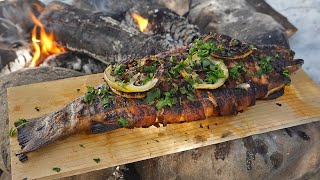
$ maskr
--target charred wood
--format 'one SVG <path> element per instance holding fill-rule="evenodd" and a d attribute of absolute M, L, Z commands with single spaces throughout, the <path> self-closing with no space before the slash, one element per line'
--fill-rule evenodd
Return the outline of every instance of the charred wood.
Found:
<path fill-rule="evenodd" d="M 77 53 L 75 52 L 66 52 L 58 54 L 49 56 L 48 58 L 44 60 L 44 62 L 39 66 L 43 66 L 60 67 L 70 69 L 87 74 L 92 74 L 99 73 L 103 72 L 106 67 L 106 65 L 100 61 L 98 61 L 86 55 Z"/>
<path fill-rule="evenodd" d="M 152 28 L 154 32 L 154 33 L 159 34 L 166 35 L 164 34 L 169 33 L 170 35 L 174 40 L 186 45 L 192 42 L 192 41 L 200 36 L 198 27 L 195 25 L 190 24 L 186 18 L 179 16 L 179 15 L 172 12 L 167 9 L 157 9 L 149 12 L 150 16 L 149 16 Z"/>
<path fill-rule="evenodd" d="M 61 44 L 70 50 L 86 54 L 107 64 L 123 61 L 127 60 L 125 59 L 110 58 L 110 56 L 119 55 L 132 58 L 146 56 L 144 55 L 154 54 L 160 51 L 168 50 L 174 46 L 162 36 L 155 36 L 149 37 L 146 35 L 140 33 L 138 34 L 133 30 L 122 25 L 117 21 L 100 13 L 92 13 L 92 12 L 76 8 L 69 5 L 58 2 L 51 2 L 44 10 L 40 17 L 40 18 L 46 29 L 54 33 L 57 42 Z"/>
<path fill-rule="evenodd" d="M 29 51 L 29 49 L 9 50 L 6 50 L 0 49 L 0 75 L 3 75 L 25 68 L 26 66 L 27 68 L 30 63 L 32 59 L 32 57 Z"/>
<path fill-rule="evenodd" d="M 31 13 L 38 16 L 45 6 L 39 1 L 37 0 L 25 0 L 21 1 L 8 1 L 0 2 L 0 49 L 13 49 L 21 46 L 27 44 L 27 40 L 30 40 L 31 30 L 34 25 L 30 15 Z"/>

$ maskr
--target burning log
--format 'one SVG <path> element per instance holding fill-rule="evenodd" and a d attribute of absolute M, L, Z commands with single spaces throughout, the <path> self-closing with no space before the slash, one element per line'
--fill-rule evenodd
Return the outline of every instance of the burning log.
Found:
<path fill-rule="evenodd" d="M 84 53 L 107 64 L 114 62 L 124 61 L 136 57 L 140 57 L 169 49 L 173 47 L 171 43 L 162 36 L 153 36 L 149 37 L 143 34 L 137 33 L 133 30 L 122 25 L 117 21 L 109 17 L 104 16 L 102 13 L 92 13 L 88 11 L 76 8 L 60 2 L 51 2 L 44 10 L 40 17 L 40 19 L 46 29 L 54 34 L 57 42 L 61 44 L 69 50 Z M 121 55 L 120 59 L 118 55 Z M 123 58 L 124 55 L 127 58 Z"/>
<path fill-rule="evenodd" d="M 22 1 L 8 1 L 0 2 L 0 49 L 12 49 L 22 45 L 27 44 L 26 40 L 30 37 L 30 32 L 33 26 L 33 22 L 30 15 L 31 13 L 38 16 L 43 9 L 44 5 L 40 1 L 36 0 L 26 0 Z"/>
<path fill-rule="evenodd" d="M 44 61 L 40 66 L 62 67 L 65 68 L 70 69 L 88 74 L 92 74 L 99 73 L 103 72 L 105 70 L 106 66 L 105 64 L 90 57 L 86 55 L 77 53 L 75 52 L 65 52 L 63 53 L 57 54 L 49 56 L 48 58 L 44 60 Z"/>
<path fill-rule="evenodd" d="M 28 49 L 11 50 L 6 50 L 0 49 L 0 75 L 8 74 L 15 71 L 22 69 L 28 66 L 28 64 L 30 64 L 32 58 L 30 54 Z"/>
<path fill-rule="evenodd" d="M 195 25 L 190 24 L 187 19 L 176 14 L 165 9 L 157 9 L 150 12 L 149 11 L 150 16 L 150 20 L 153 30 L 154 33 L 164 35 L 165 33 L 169 33 L 172 38 L 176 41 L 182 41 L 180 42 L 186 45 L 192 42 L 192 41 L 200 36 L 198 27 Z"/>

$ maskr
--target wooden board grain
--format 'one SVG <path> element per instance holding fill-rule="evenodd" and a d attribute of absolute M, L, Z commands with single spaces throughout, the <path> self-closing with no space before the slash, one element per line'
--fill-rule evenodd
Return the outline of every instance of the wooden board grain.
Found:
<path fill-rule="evenodd" d="M 155 128 L 119 129 L 112 132 L 94 135 L 80 134 L 55 142 L 48 146 L 37 151 L 29 154 L 29 160 L 24 163 L 19 162 L 18 158 L 14 155 L 20 148 L 17 142 L 16 138 L 10 138 L 10 143 L 12 174 L 12 179 L 51 179 L 73 175 L 151 158 L 178 152 L 248 136 L 320 120 L 320 88 L 301 70 L 292 76 L 292 85 L 287 87 L 285 95 L 275 100 L 269 101 L 259 101 L 257 105 L 244 112 L 236 116 L 220 117 L 211 118 L 206 120 L 188 123 L 168 125 L 167 127 Z M 94 86 L 104 81 L 101 74 L 92 75 L 61 80 L 15 87 L 8 89 L 8 103 L 10 123 L 10 127 L 13 127 L 13 123 L 19 118 L 31 118 L 47 114 L 62 107 L 85 92 L 85 86 L 90 85 Z M 58 173 L 52 170 L 53 167 L 58 167 L 62 170 Z M 97 164 L 93 159 L 100 158 L 101 162 Z M 36 111 L 34 107 L 40 107 L 40 112 Z M 275 105 L 280 102 L 282 106 Z M 81 143 L 84 147 L 79 147 Z"/>

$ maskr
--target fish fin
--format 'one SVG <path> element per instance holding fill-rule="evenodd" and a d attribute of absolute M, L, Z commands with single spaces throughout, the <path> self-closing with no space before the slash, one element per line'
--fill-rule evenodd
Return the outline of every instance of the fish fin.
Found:
<path fill-rule="evenodd" d="M 284 88 L 281 88 L 281 89 L 270 94 L 266 97 L 263 98 L 263 100 L 272 100 L 277 98 L 283 95 L 284 93 Z"/>
<path fill-rule="evenodd" d="M 30 132 L 32 132 L 36 123 L 35 121 L 28 121 L 31 122 L 22 126 L 19 126 L 22 124 L 19 122 L 15 122 L 14 124 L 17 129 L 18 133 L 18 137 L 17 137 L 19 144 L 23 149 L 26 145 L 32 138 L 33 137 Z"/>
<path fill-rule="evenodd" d="M 96 133 L 101 133 L 114 130 L 119 128 L 123 128 L 122 127 L 119 123 L 111 124 L 105 124 L 100 122 L 94 121 L 92 121 L 91 129 L 91 133 L 98 134 Z"/>

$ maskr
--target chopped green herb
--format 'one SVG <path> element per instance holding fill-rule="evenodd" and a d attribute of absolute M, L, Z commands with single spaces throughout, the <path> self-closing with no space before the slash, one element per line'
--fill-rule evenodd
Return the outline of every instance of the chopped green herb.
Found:
<path fill-rule="evenodd" d="M 87 88 L 87 92 L 84 97 L 84 102 L 87 103 L 92 104 L 95 97 L 95 91 L 94 87 L 90 86 L 85 87 Z"/>
<path fill-rule="evenodd" d="M 101 162 L 100 158 L 95 158 L 93 159 L 96 163 L 100 163 Z"/>
<path fill-rule="evenodd" d="M 78 87 L 77 91 L 79 92 L 80 90 Z"/>
<path fill-rule="evenodd" d="M 142 82 L 143 86 L 144 85 L 153 79 L 153 74 L 151 73 L 149 74 L 148 74 L 144 80 Z"/>
<path fill-rule="evenodd" d="M 125 127 L 129 125 L 129 121 L 125 118 L 124 117 L 120 117 L 118 121 L 121 125 L 121 126 Z"/>
<path fill-rule="evenodd" d="M 234 67 L 230 70 L 230 75 L 232 79 L 236 79 L 236 81 L 239 77 L 239 74 L 244 74 L 246 72 L 246 68 L 244 66 L 242 62 L 239 63 Z"/>
<path fill-rule="evenodd" d="M 79 144 L 79 145 L 81 148 L 85 148 L 83 144 Z"/>
<path fill-rule="evenodd" d="M 147 95 L 144 101 L 144 103 L 152 105 L 150 104 L 152 104 L 156 101 L 153 101 L 157 98 L 159 98 L 161 94 L 160 95 L 160 90 L 158 88 L 154 88 L 156 89 L 153 89 L 147 93 Z"/>
<path fill-rule="evenodd" d="M 216 49 L 215 42 L 211 41 L 207 42 L 203 42 L 202 40 L 196 39 L 193 44 L 189 51 L 188 59 L 192 59 L 192 56 L 196 54 L 197 54 L 198 57 L 203 58 L 208 57 L 212 51 L 213 52 Z"/>
<path fill-rule="evenodd" d="M 259 63 L 259 66 L 262 72 L 262 74 L 265 74 L 273 70 L 273 68 L 271 64 L 272 58 L 273 57 L 268 56 L 261 58 L 261 59 Z"/>
<path fill-rule="evenodd" d="M 61 168 L 57 167 L 55 167 L 51 170 L 58 172 L 62 171 L 61 170 Z"/>
<path fill-rule="evenodd" d="M 170 57 L 170 61 L 171 63 L 175 62 L 176 58 L 173 56 Z"/>
<path fill-rule="evenodd" d="M 10 137 L 12 137 L 16 135 L 16 128 L 10 128 L 9 133 Z"/>
<path fill-rule="evenodd" d="M 203 128 L 203 126 L 204 125 L 200 124 L 200 128 Z"/>
<path fill-rule="evenodd" d="M 251 77 L 255 77 L 253 76 L 255 75 L 253 71 L 250 72 Z"/>
<path fill-rule="evenodd" d="M 109 107 L 111 103 L 112 103 L 114 99 L 114 95 L 109 91 L 109 87 L 106 85 L 104 85 L 104 86 L 97 89 L 91 86 L 87 86 L 87 92 L 84 97 L 84 102 L 87 103 L 92 104 L 96 96 L 97 95 L 98 95 L 101 101 L 102 105 L 104 108 Z"/>
<path fill-rule="evenodd" d="M 191 101 L 195 101 L 194 96 L 192 94 L 188 94 L 187 97 L 187 99 Z"/>
<path fill-rule="evenodd" d="M 180 71 L 182 70 L 185 69 L 186 66 L 184 62 L 185 61 L 180 61 L 179 64 L 178 64 L 170 69 L 169 72 L 170 77 L 177 78 L 180 76 L 179 70 Z"/>
<path fill-rule="evenodd" d="M 16 132 L 18 128 L 23 127 L 26 125 L 30 123 L 30 122 L 25 119 L 19 119 L 15 122 L 19 125 L 18 126 L 14 128 L 10 128 L 9 133 L 10 137 L 12 137 L 16 135 Z"/>
<path fill-rule="evenodd" d="M 278 58 L 281 56 L 277 53 L 276 55 L 275 53 L 275 57 Z"/>
<path fill-rule="evenodd" d="M 120 75 L 124 74 L 126 66 L 127 65 L 115 65 L 114 68 L 114 74 L 116 75 Z"/>
<path fill-rule="evenodd" d="M 40 111 L 40 108 L 39 107 L 35 107 L 35 109 L 36 111 Z"/>
<path fill-rule="evenodd" d="M 282 73 L 284 75 L 288 77 L 289 77 L 289 70 L 285 69 Z"/>
<path fill-rule="evenodd" d="M 263 71 L 260 67 L 260 69 L 258 69 L 257 74 L 260 78 L 261 77 L 263 73 Z"/>
<path fill-rule="evenodd" d="M 162 107 L 167 106 L 171 107 L 175 104 L 177 103 L 177 99 L 178 98 L 174 97 L 174 95 L 176 91 L 176 90 L 171 91 L 173 90 L 169 91 L 171 92 L 165 92 L 164 95 L 165 97 L 159 100 L 157 104 L 156 103 L 156 108 L 159 109 L 164 108 Z"/>
<path fill-rule="evenodd" d="M 221 78 L 225 78 L 224 71 L 217 65 L 211 64 L 210 67 L 210 71 L 207 71 L 206 76 L 206 82 L 208 82 L 210 84 L 214 84 L 217 80 Z"/>
<path fill-rule="evenodd" d="M 143 69 L 143 72 L 146 73 L 150 73 L 154 74 L 157 70 L 157 64 L 153 63 L 149 66 L 145 66 Z"/>

